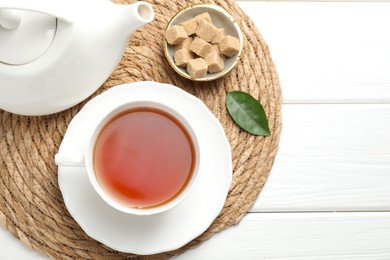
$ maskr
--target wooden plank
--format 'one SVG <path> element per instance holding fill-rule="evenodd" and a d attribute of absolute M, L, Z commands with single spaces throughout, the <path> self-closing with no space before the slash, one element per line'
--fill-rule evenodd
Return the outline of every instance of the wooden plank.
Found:
<path fill-rule="evenodd" d="M 358 260 L 369 259 L 390 259 L 390 213 L 249 213 L 239 225 L 230 228 L 214 236 L 196 249 L 188 251 L 176 259 L 190 260 L 195 259 L 249 259 L 303 259 L 329 260 L 348 259 Z M 30 250 L 0 227 L 0 260 L 14 259 L 41 260 L 48 259 L 38 253 Z"/>
<path fill-rule="evenodd" d="M 243 259 L 248 260 L 252 259 L 307 260 L 337 260 L 341 259 L 358 260 L 390 259 L 390 213 L 272 213 L 253 213 L 247 215 L 239 225 L 217 234 L 198 248 L 188 251 L 177 259 L 189 260 L 196 259 Z"/>
<path fill-rule="evenodd" d="M 0 225 L 0 260 L 17 260 L 21 259 L 26 260 L 47 260 L 48 258 L 24 245 L 20 240 L 16 239 L 9 231 L 5 230 L 3 226 Z"/>
<path fill-rule="evenodd" d="M 264 188 L 252 211 L 257 212 L 304 211 L 375 211 L 390 210 L 390 105 L 384 104 L 363 105 L 359 104 L 349 105 L 337 104 L 312 104 L 294 105 L 283 105 L 283 129 L 278 153 L 273 168 Z"/>
<path fill-rule="evenodd" d="M 285 2 L 283 3 L 290 2 L 294 2 L 292 3 L 299 2 L 350 2 L 354 3 L 359 2 L 389 2 L 389 0 L 235 0 L 239 5 L 241 1 L 242 2 L 254 2 L 258 3 L 267 2 Z"/>
<path fill-rule="evenodd" d="M 241 8 L 251 17 L 268 44 L 279 74 L 285 103 L 390 103 L 390 50 L 390 34 L 388 33 L 390 21 L 390 3 L 366 2 L 351 3 L 295 2 L 238 2 Z"/>

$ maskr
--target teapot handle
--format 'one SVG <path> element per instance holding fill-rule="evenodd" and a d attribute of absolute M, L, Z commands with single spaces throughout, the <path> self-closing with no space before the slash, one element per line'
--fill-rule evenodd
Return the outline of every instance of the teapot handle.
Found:
<path fill-rule="evenodd" d="M 71 14 L 74 12 L 70 9 L 72 5 L 68 4 L 64 1 L 52 0 L 0 0 L 0 24 L 2 19 L 8 19 L 9 17 L 2 14 L 3 9 L 11 9 L 8 11 L 20 10 L 37 12 L 40 13 L 50 15 L 59 19 L 67 22 L 71 24 L 73 20 Z M 6 13 L 9 14 L 9 12 Z"/>

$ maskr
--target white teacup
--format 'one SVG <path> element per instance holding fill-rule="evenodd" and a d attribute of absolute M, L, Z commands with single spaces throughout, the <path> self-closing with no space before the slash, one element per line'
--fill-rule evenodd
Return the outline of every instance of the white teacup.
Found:
<path fill-rule="evenodd" d="M 84 154 L 75 154 L 71 155 L 58 153 L 55 157 L 55 161 L 58 166 L 77 167 L 85 167 L 91 184 L 102 199 L 112 207 L 122 212 L 137 215 L 150 215 L 160 213 L 168 210 L 174 207 L 186 198 L 194 186 L 198 176 L 200 156 L 197 136 L 193 129 L 186 119 L 180 114 L 180 112 L 165 104 L 154 101 L 134 101 L 123 104 L 113 109 L 105 115 L 102 115 L 89 137 L 87 148 Z M 101 131 L 111 119 L 117 115 L 126 111 L 137 109 L 138 108 L 146 108 L 159 110 L 166 113 L 178 121 L 186 130 L 193 144 L 193 155 L 195 158 L 190 179 L 179 193 L 165 203 L 153 207 L 141 208 L 132 207 L 125 205 L 107 193 L 98 181 L 96 175 L 93 161 L 95 145 Z"/>

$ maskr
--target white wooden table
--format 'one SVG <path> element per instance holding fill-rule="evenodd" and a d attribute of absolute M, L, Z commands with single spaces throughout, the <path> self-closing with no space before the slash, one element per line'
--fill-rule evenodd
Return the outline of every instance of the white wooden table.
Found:
<path fill-rule="evenodd" d="M 196 249 L 188 251 L 177 259 L 386 259 L 390 259 L 390 2 L 367 3 L 357 2 L 250 2 L 238 2 L 242 8 L 253 20 L 268 43 L 279 74 L 284 96 L 283 115 L 283 128 L 279 151 L 270 176 L 257 202 L 240 224 L 216 235 Z M 47 258 L 27 248 L 0 226 L 0 260 L 16 259 L 35 260 Z"/>

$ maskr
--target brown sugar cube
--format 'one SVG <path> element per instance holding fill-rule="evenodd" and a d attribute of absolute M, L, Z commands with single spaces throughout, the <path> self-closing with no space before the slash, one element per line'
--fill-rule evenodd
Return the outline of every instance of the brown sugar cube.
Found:
<path fill-rule="evenodd" d="M 186 21 L 182 23 L 182 25 L 186 31 L 187 35 L 190 36 L 194 34 L 197 28 L 198 24 L 198 22 L 196 18 L 192 18 L 192 19 Z"/>
<path fill-rule="evenodd" d="M 225 55 L 226 56 L 231 57 L 237 53 L 239 49 L 240 45 L 239 39 L 235 37 L 231 36 L 227 35 L 229 36 L 225 36 L 219 45 L 221 53 Z"/>
<path fill-rule="evenodd" d="M 217 52 L 215 53 L 221 54 L 219 47 L 219 45 L 217 44 L 212 44 L 212 46 L 210 50 L 210 54 L 212 52 Z"/>
<path fill-rule="evenodd" d="M 197 58 L 189 61 L 187 65 L 187 71 L 192 78 L 201 78 L 205 76 L 206 76 L 208 68 L 207 62 L 202 58 Z"/>
<path fill-rule="evenodd" d="M 225 57 L 221 52 L 218 44 L 212 44 L 212 46 L 209 53 L 206 55 L 208 55 L 214 52 L 219 54 L 223 59 L 224 61 L 225 59 Z"/>
<path fill-rule="evenodd" d="M 174 60 L 176 65 L 180 67 L 186 67 L 189 60 L 190 60 L 194 59 L 194 55 L 189 49 L 183 48 L 184 49 L 177 50 L 174 55 Z"/>
<path fill-rule="evenodd" d="M 210 52 L 206 57 L 205 59 L 208 65 L 208 72 L 210 73 L 214 73 L 222 71 L 224 68 L 224 59 L 222 55 L 217 52 Z"/>
<path fill-rule="evenodd" d="M 211 42 L 218 30 L 213 24 L 205 20 L 200 20 L 198 23 L 198 28 L 197 26 L 195 34 L 204 40 L 208 42 Z"/>
<path fill-rule="evenodd" d="M 190 44 L 192 43 L 193 39 L 192 37 L 187 37 L 185 40 L 180 43 L 181 44 L 176 45 L 175 50 L 179 50 L 184 48 L 185 49 L 189 49 Z"/>
<path fill-rule="evenodd" d="M 211 23 L 212 23 L 212 20 L 210 15 L 208 14 L 210 13 L 205 12 L 203 13 L 202 13 L 198 15 L 195 16 L 195 19 L 199 20 L 197 21 L 204 20 L 205 20 Z"/>
<path fill-rule="evenodd" d="M 178 44 L 180 43 L 187 38 L 187 34 L 183 26 L 177 25 L 173 25 L 175 26 L 170 27 L 168 31 L 166 33 L 166 38 L 168 43 L 172 45 Z"/>
<path fill-rule="evenodd" d="M 211 43 L 215 44 L 219 44 L 221 42 L 225 35 L 224 28 L 218 28 L 216 33 L 211 41 Z"/>
<path fill-rule="evenodd" d="M 206 57 L 204 56 L 209 52 L 210 52 L 212 45 L 202 39 L 198 37 L 196 37 L 192 42 L 188 48 L 196 54 L 202 57 Z"/>

